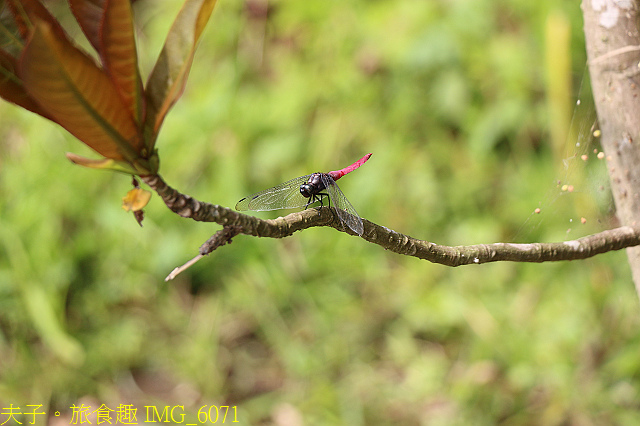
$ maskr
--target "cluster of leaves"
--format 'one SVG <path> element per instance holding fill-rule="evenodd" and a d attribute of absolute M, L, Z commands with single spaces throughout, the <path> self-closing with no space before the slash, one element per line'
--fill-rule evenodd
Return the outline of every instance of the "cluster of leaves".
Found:
<path fill-rule="evenodd" d="M 215 0 L 186 1 L 171 30 L 159 58 L 144 88 L 139 69 L 131 4 L 129 0 L 69 0 L 71 10 L 86 37 L 98 54 L 99 64 L 87 53 L 77 47 L 54 16 L 37 0 L 7 0 L 2 7 L 4 34 L 13 42 L 0 49 L 0 97 L 57 123 L 101 155 L 104 159 L 92 160 L 73 154 L 67 156 L 74 162 L 88 167 L 117 170 L 136 175 L 157 174 L 159 161 L 155 146 L 159 130 L 167 113 L 183 92 L 197 42 L 215 5 Z"/>

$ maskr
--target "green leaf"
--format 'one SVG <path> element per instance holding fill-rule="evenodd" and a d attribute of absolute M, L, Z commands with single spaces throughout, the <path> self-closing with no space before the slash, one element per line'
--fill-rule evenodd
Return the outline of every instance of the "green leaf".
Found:
<path fill-rule="evenodd" d="M 152 136 L 147 138 L 150 150 L 157 134 L 168 111 L 183 93 L 195 51 L 197 43 L 217 1 L 215 0 L 186 0 L 170 30 L 163 48 L 146 85 L 147 113 L 145 120 L 146 133 Z"/>
<path fill-rule="evenodd" d="M 140 153 L 143 147 L 141 139 L 134 122 L 117 93 L 111 81 L 89 56 L 75 47 L 68 39 L 57 37 L 48 24 L 42 21 L 36 21 L 34 31 L 24 50 L 19 63 L 19 74 L 27 91 L 58 123 L 83 142 L 106 158 L 134 162 L 140 158 Z"/>
<path fill-rule="evenodd" d="M 23 300 L 34 327 L 42 339 L 51 349 L 59 359 L 70 365 L 80 366 L 84 361 L 86 355 L 84 349 L 78 341 L 66 332 L 64 325 L 60 320 L 52 304 L 50 299 L 42 287 L 33 283 L 29 283 L 22 286 Z"/>

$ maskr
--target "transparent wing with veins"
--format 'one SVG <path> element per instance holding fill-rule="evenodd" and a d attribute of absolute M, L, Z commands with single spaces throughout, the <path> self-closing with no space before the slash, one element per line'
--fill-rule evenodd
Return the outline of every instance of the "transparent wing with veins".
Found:
<path fill-rule="evenodd" d="M 240 200 L 235 206 L 236 210 L 241 211 L 251 210 L 254 211 L 264 211 L 299 208 L 306 207 L 310 200 L 300 193 L 300 186 L 308 181 L 311 175 L 305 175 L 251 195 Z"/>
<path fill-rule="evenodd" d="M 300 186 L 308 182 L 312 175 L 305 175 L 251 195 L 240 200 L 235 206 L 236 210 L 243 211 L 249 210 L 256 211 L 264 211 L 284 209 L 301 208 L 306 207 L 309 203 L 310 199 L 303 196 L 300 191 Z M 355 209 L 342 192 L 332 177 L 328 174 L 321 174 L 322 183 L 325 188 L 318 194 L 321 198 L 324 194 L 328 194 L 330 204 L 335 207 L 339 220 L 359 235 L 363 234 L 363 224 L 361 219 Z"/>
<path fill-rule="evenodd" d="M 362 235 L 364 230 L 362 220 L 355 209 L 342 192 L 332 177 L 328 174 L 322 174 L 322 180 L 328 194 L 331 202 L 336 209 L 339 219 L 351 229 L 359 235 Z"/>

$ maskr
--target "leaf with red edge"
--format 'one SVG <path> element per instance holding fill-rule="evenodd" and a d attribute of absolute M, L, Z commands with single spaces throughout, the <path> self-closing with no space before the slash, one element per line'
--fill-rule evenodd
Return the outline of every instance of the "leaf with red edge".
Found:
<path fill-rule="evenodd" d="M 68 39 L 56 37 L 50 26 L 45 22 L 36 20 L 34 31 L 24 50 L 19 62 L 19 74 L 28 93 L 61 125 L 80 140 L 105 157 L 118 160 L 136 161 L 142 148 L 142 141 L 132 118 L 128 113 L 107 75 L 96 65 L 92 59 L 73 45 Z"/>
<path fill-rule="evenodd" d="M 143 112 L 142 82 L 138 67 L 138 62 L 131 5 L 129 0 L 70 0 L 70 6 L 83 31 L 100 56 L 105 70 L 110 77 L 124 103 L 137 124 L 141 124 Z"/>
<path fill-rule="evenodd" d="M 183 93 L 197 43 L 217 1 L 215 0 L 186 0 L 171 28 L 159 57 L 150 76 L 146 87 L 147 107 L 147 114 L 145 120 L 146 131 L 157 136 L 160 127 L 168 111 Z M 149 142 L 153 142 L 153 138 L 149 138 Z"/>
<path fill-rule="evenodd" d="M 53 118 L 45 111 L 29 96 L 15 70 L 17 69 L 16 59 L 0 48 L 0 97 L 7 101 L 47 118 L 53 120 Z"/>

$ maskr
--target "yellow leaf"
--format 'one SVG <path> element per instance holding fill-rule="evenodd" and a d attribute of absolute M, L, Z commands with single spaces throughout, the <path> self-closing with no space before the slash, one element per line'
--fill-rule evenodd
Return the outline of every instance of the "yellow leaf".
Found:
<path fill-rule="evenodd" d="M 130 190 L 124 198 L 123 196 L 123 201 L 122 208 L 126 211 L 134 211 L 134 212 L 142 210 L 148 203 L 151 197 L 151 192 L 140 188 L 135 188 Z"/>
<path fill-rule="evenodd" d="M 85 167 L 96 169 L 118 171 L 133 175 L 136 175 L 141 173 L 146 174 L 150 171 L 136 169 L 133 165 L 127 162 L 104 158 L 98 160 L 90 159 L 71 153 L 66 153 L 67 158 L 75 164 Z"/>

